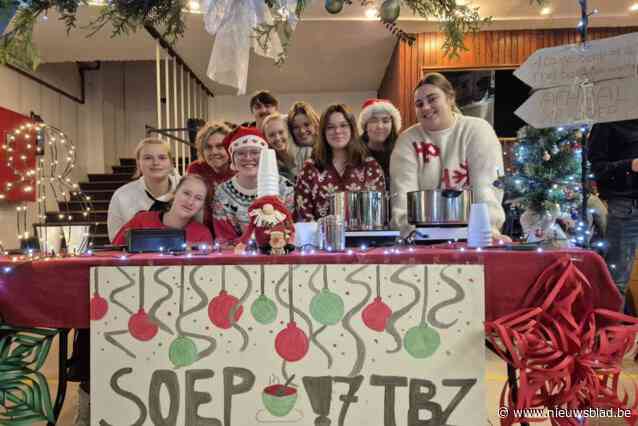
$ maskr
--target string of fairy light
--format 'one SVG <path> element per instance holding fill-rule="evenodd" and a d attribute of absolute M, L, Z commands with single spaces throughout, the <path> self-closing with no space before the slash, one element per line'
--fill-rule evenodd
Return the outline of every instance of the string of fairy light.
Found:
<path fill-rule="evenodd" d="M 91 197 L 83 193 L 78 184 L 73 181 L 71 175 L 75 167 L 77 151 L 75 145 L 62 130 L 45 123 L 29 123 L 21 125 L 8 134 L 1 147 L 5 153 L 5 166 L 14 174 L 13 179 L 9 178 L 0 188 L 0 200 L 9 199 L 9 193 L 17 189 L 25 193 L 36 192 L 36 220 L 42 224 L 47 224 L 47 201 L 53 200 L 57 203 L 59 223 L 70 225 L 73 220 L 73 215 L 68 202 L 75 201 L 80 203 L 79 213 L 87 220 L 93 208 Z M 22 201 L 16 208 L 16 227 L 18 240 L 22 241 L 33 237 L 30 231 L 28 201 Z M 35 155 L 35 166 L 30 163 Z M 88 245 L 91 245 L 89 234 L 84 236 L 89 238 Z"/>

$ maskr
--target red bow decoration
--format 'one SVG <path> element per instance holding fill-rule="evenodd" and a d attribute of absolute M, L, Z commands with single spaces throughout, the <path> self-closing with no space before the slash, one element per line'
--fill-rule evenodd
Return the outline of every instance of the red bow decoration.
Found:
<path fill-rule="evenodd" d="M 546 408 L 583 409 L 591 408 L 612 409 L 631 409 L 632 416 L 625 419 L 628 424 L 634 424 L 638 418 L 638 399 L 630 406 L 627 394 L 620 400 L 619 393 L 619 382 L 623 357 L 633 346 L 638 328 L 638 319 L 608 309 L 593 309 L 593 290 L 585 277 L 567 257 L 556 261 L 542 273 L 527 294 L 523 303 L 526 308 L 487 323 L 485 327 L 487 337 L 501 358 L 518 370 L 519 386 L 517 401 L 513 401 L 509 384 L 505 383 L 501 395 L 500 406 L 509 406 L 509 416 L 501 419 L 501 425 L 507 426 L 524 421 L 539 422 L 546 419 L 516 416 L 515 411 L 532 408 Z M 552 425 L 562 426 L 582 424 L 573 418 L 549 417 Z"/>
<path fill-rule="evenodd" d="M 418 157 L 423 157 L 424 162 L 429 162 L 432 157 L 436 157 L 440 155 L 440 148 L 433 144 L 424 142 L 413 142 L 413 146 Z"/>

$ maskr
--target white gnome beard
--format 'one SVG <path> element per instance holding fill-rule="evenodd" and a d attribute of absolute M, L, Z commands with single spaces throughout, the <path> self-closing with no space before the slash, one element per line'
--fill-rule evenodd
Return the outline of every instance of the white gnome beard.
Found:
<path fill-rule="evenodd" d="M 285 220 L 286 215 L 280 211 L 274 210 L 272 214 L 268 214 L 264 213 L 262 209 L 256 209 L 252 211 L 248 214 L 252 217 L 255 217 L 255 224 L 260 227 L 265 226 L 273 226 L 278 224 Z"/>

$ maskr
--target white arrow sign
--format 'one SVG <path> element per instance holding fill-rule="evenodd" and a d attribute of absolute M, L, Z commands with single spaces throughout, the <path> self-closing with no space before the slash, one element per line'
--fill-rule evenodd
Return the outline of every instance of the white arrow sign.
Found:
<path fill-rule="evenodd" d="M 514 113 L 529 124 L 536 128 L 554 127 L 563 125 L 588 122 L 606 122 L 633 119 L 638 117 L 638 78 L 633 78 L 616 79 L 599 82 L 589 86 L 573 85 L 541 90 L 537 91 L 522 105 Z"/>
<path fill-rule="evenodd" d="M 534 89 L 571 85 L 581 80 L 598 81 L 636 76 L 636 72 L 638 61 L 638 33 L 631 33 L 620 36 L 592 41 L 584 47 L 580 44 L 573 44 L 536 50 L 513 74 Z"/>

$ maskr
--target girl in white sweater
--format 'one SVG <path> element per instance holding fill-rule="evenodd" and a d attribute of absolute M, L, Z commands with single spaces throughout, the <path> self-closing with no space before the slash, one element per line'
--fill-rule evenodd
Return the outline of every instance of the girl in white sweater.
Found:
<path fill-rule="evenodd" d="M 156 210 L 168 210 L 169 202 L 172 198 L 172 191 L 176 188 L 179 178 L 174 174 L 172 157 L 169 145 L 158 139 L 148 138 L 142 140 L 138 145 L 135 152 L 137 166 L 137 170 L 134 176 L 139 178 L 117 189 L 110 200 L 108 211 L 107 221 L 109 240 L 113 241 L 120 228 L 134 217 L 139 211 Z"/>
<path fill-rule="evenodd" d="M 444 76 L 438 73 L 428 73 L 417 85 L 414 92 L 415 109 L 418 123 L 407 129 L 399 136 L 390 161 L 390 172 L 392 193 L 398 194 L 393 202 L 393 221 L 406 235 L 411 229 L 407 219 L 407 192 L 432 189 L 472 189 L 475 202 L 484 202 L 488 205 L 494 238 L 509 239 L 499 233 L 505 218 L 502 203 L 503 192 L 493 184 L 503 172 L 503 165 L 501 145 L 491 125 L 483 119 L 471 117 L 462 116 L 455 104 L 455 94 L 451 84 Z"/>

